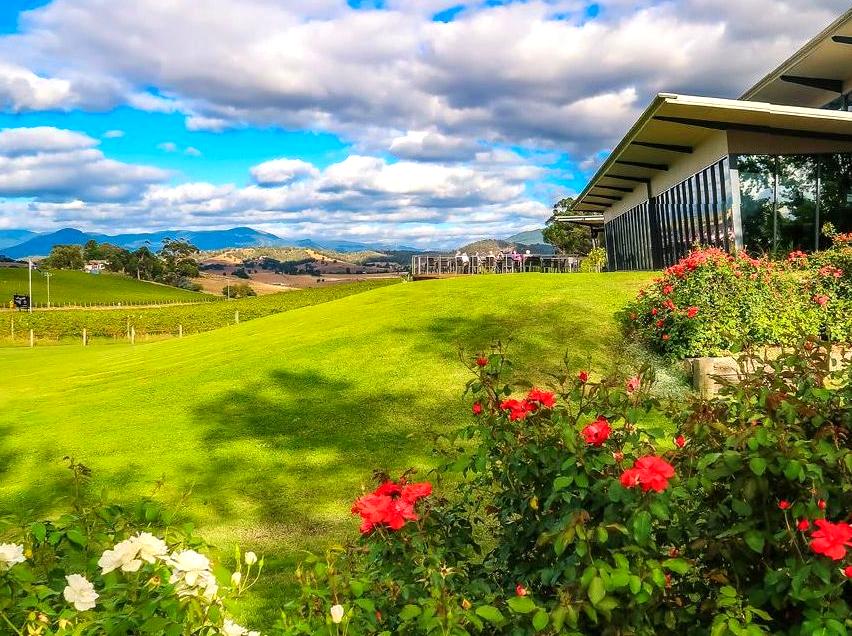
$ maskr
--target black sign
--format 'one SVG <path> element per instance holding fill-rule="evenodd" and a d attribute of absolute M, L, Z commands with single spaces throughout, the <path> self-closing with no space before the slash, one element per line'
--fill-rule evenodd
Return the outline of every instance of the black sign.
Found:
<path fill-rule="evenodd" d="M 13 295 L 13 302 L 15 307 L 21 310 L 29 309 L 30 305 L 30 297 L 27 295 L 19 295 L 15 294 L 17 295 Z"/>

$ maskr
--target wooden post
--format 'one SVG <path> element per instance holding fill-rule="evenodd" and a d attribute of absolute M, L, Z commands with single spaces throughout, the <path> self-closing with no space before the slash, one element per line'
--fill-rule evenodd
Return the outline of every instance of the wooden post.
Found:
<path fill-rule="evenodd" d="M 235 324 L 239 324 L 239 310 L 235 311 Z"/>
<path fill-rule="evenodd" d="M 12 317 L 11 322 L 11 337 L 13 341 L 15 337 L 15 321 L 14 317 Z"/>
<path fill-rule="evenodd" d="M 87 330 L 88 329 L 84 328 L 82 334 L 82 342 L 84 347 L 87 346 Z"/>
<path fill-rule="evenodd" d="M 135 330 L 135 326 L 131 326 L 131 344 L 135 344 L 136 334 Z"/>
<path fill-rule="evenodd" d="M 30 328 L 29 334 L 30 348 L 34 347 L 34 331 L 31 329 Z"/>
<path fill-rule="evenodd" d="M 130 333 L 131 327 L 130 322 L 130 318 L 128 315 L 126 322 L 126 328 L 127 338 L 130 339 Z"/>
<path fill-rule="evenodd" d="M 179 338 L 182 338 L 183 336 L 183 329 L 182 324 L 179 324 Z"/>

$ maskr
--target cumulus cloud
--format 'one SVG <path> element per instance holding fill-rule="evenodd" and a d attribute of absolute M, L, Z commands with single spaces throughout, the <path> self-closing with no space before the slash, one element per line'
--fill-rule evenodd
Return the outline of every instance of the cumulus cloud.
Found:
<path fill-rule="evenodd" d="M 169 153 L 173 153 L 177 152 L 178 148 L 177 144 L 170 141 L 157 144 L 157 148 L 165 152 Z"/>
<path fill-rule="evenodd" d="M 311 163 L 296 159 L 281 158 L 264 162 L 251 168 L 250 172 L 255 182 L 261 186 L 282 185 L 303 177 L 315 177 L 320 173 Z"/>
<path fill-rule="evenodd" d="M 65 201 L 77 199 L 96 202 L 109 201 L 126 201 L 142 195 L 149 185 L 164 180 L 169 176 L 167 172 L 153 167 L 124 163 L 106 158 L 97 148 L 98 140 L 78 132 L 50 127 L 36 127 L 0 130 L 0 197 L 31 197 L 44 201 Z"/>
<path fill-rule="evenodd" d="M 444 135 L 438 132 L 418 131 L 408 131 L 405 135 L 396 137 L 390 142 L 389 151 L 397 157 L 423 161 L 443 161 L 466 160 L 473 157 L 480 146 L 468 139 Z"/>
<path fill-rule="evenodd" d="M 94 230 L 139 230 L 169 227 L 228 227 L 247 224 L 291 238 L 339 236 L 357 239 L 382 240 L 428 246 L 454 246 L 471 238 L 508 234 L 539 225 L 548 217 L 548 207 L 526 197 L 525 182 L 541 170 L 510 151 L 483 152 L 469 164 L 402 161 L 392 162 L 375 156 L 355 155 L 321 169 L 300 160 L 278 159 L 256 165 L 250 171 L 255 183 L 245 186 L 196 182 L 174 185 L 151 183 L 128 199 L 107 200 L 91 191 L 77 191 L 64 202 L 43 199 L 26 204 L 13 202 L 0 208 L 0 226 L 6 225 L 25 206 L 33 227 L 71 225 Z M 0 197 L 10 190 L 0 177 Z M 93 147 L 79 151 L 99 153 Z"/>
<path fill-rule="evenodd" d="M 724 4 L 708 0 L 675 0 L 661 3 L 601 0 L 599 15 L 591 21 L 585 13 L 588 3 L 575 0 L 534 0 L 497 5 L 417 0 L 392 0 L 381 10 L 354 10 L 343 2 L 270 2 L 266 0 L 208 0 L 202 13 L 193 0 L 137 0 L 131 12 L 125 3 L 105 3 L 100 0 L 62 0 L 23 14 L 23 33 L 0 38 L 0 94 L 18 108 L 50 108 L 69 103 L 116 99 L 143 109 L 184 112 L 188 129 L 218 131 L 247 124 L 331 130 L 363 143 L 396 136 L 396 150 L 402 157 L 445 160 L 480 140 L 559 147 L 586 156 L 613 142 L 656 90 L 686 91 L 735 96 L 848 6 L 847 0 L 758 0 Z M 432 22 L 432 14 L 454 7 L 463 8 L 452 22 Z M 3 81 L 4 74 L 23 79 Z M 20 87 L 12 98 L 10 84 Z"/>
<path fill-rule="evenodd" d="M 104 133 L 102 137 L 109 139 L 120 138 L 125 136 L 125 132 L 123 130 L 113 129 L 114 130 L 109 130 Z"/>

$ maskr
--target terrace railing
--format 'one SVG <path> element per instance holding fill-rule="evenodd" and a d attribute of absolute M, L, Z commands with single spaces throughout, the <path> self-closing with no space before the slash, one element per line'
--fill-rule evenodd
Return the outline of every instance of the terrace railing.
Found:
<path fill-rule="evenodd" d="M 435 255 L 426 254 L 412 256 L 411 269 L 413 277 L 425 277 L 448 276 L 493 273 L 512 273 L 529 272 L 560 273 L 577 272 L 583 259 L 577 256 L 536 254 L 468 255 Z"/>

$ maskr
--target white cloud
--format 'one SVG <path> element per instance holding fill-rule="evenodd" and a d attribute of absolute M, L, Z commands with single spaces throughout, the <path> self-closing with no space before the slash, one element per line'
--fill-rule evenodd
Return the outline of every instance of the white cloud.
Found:
<path fill-rule="evenodd" d="M 282 158 L 264 162 L 251 168 L 250 172 L 255 182 L 261 186 L 282 185 L 303 177 L 316 177 L 320 172 L 311 164 L 302 160 Z"/>
<path fill-rule="evenodd" d="M 0 197 L 30 197 L 47 201 L 65 201 L 77 199 L 88 201 L 126 201 L 140 196 L 150 184 L 165 180 L 169 176 L 167 172 L 153 167 L 123 163 L 106 158 L 95 146 L 100 142 L 81 133 L 49 127 L 8 129 L 0 131 Z"/>
<path fill-rule="evenodd" d="M 422 131 L 409 131 L 404 135 L 396 137 L 390 142 L 389 151 L 397 157 L 423 161 L 443 161 L 464 160 L 472 158 L 481 146 L 463 137 L 453 137 L 436 132 Z"/>
<path fill-rule="evenodd" d="M 196 157 L 200 157 L 202 156 L 202 152 L 196 148 L 191 146 L 189 146 L 184 150 L 184 154 L 188 156 Z"/>
<path fill-rule="evenodd" d="M 165 152 L 170 153 L 174 153 L 178 151 L 178 147 L 176 143 L 168 141 L 157 144 L 157 148 Z"/>
<path fill-rule="evenodd" d="M 19 108 L 51 108 L 76 104 L 128 103 L 142 109 L 185 113 L 187 129 L 215 131 L 246 125 L 320 129 L 340 133 L 371 151 L 387 150 L 387 139 L 394 139 L 401 157 L 437 160 L 453 158 L 448 138 L 464 147 L 482 140 L 563 148 L 584 157 L 614 142 L 654 92 L 667 89 L 735 96 L 848 6 L 847 0 L 758 0 L 724 4 L 709 0 L 673 0 L 661 3 L 601 0 L 599 17 L 589 21 L 579 0 L 533 0 L 497 6 L 469 2 L 453 23 L 432 22 L 431 14 L 458 4 L 440 0 L 391 0 L 386 11 L 353 10 L 341 1 L 208 0 L 202 13 L 193 0 L 139 0 L 132 5 L 94 0 L 61 0 L 25 14 L 22 34 L 0 38 L 0 60 L 21 85 L 13 98 L 0 70 L 0 93 Z M 412 137 L 430 131 L 421 142 Z"/>
<path fill-rule="evenodd" d="M 14 112 L 48 110 L 58 108 L 66 108 L 73 104 L 75 97 L 72 91 L 71 84 L 68 80 L 42 77 L 18 65 L 0 62 L 0 105 Z"/>
<path fill-rule="evenodd" d="M 121 138 L 125 136 L 125 132 L 123 130 L 113 129 L 114 130 L 109 130 L 104 133 L 103 137 L 108 139 Z"/>

